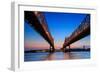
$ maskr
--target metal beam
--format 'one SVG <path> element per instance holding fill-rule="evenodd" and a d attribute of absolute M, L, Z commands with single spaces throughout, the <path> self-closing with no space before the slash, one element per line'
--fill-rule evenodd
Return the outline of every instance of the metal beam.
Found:
<path fill-rule="evenodd" d="M 25 15 L 24 14 L 25 18 L 25 19 L 30 25 L 30 26 L 38 32 L 50 45 L 51 46 L 52 46 L 53 51 L 54 49 L 54 40 L 50 33 L 48 28 L 44 17 L 42 13 L 29 11 L 25 11 L 24 13 Z M 43 16 L 38 16 L 41 15 Z M 37 37 L 37 39 L 38 39 L 38 38 Z"/>
<path fill-rule="evenodd" d="M 65 39 L 63 46 L 63 48 L 67 48 L 65 47 L 68 46 L 73 43 L 89 35 L 90 33 L 90 15 L 88 14 L 81 23 L 76 30 L 72 33 L 70 37 L 66 38 Z"/>

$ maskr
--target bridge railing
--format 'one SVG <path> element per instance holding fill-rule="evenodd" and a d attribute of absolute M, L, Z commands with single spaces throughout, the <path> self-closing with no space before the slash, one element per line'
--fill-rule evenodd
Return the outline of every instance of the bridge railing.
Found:
<path fill-rule="evenodd" d="M 46 33 L 51 40 L 54 41 L 54 40 L 51 35 L 48 27 L 46 19 L 43 13 L 41 12 L 35 12 L 35 13 L 38 18 L 40 22 L 43 26 L 44 30 L 45 28 Z"/>
<path fill-rule="evenodd" d="M 89 27 L 90 27 L 90 15 L 89 14 L 87 15 L 86 16 L 83 21 L 82 21 L 78 27 L 72 34 L 70 34 L 72 35 L 67 38 L 66 37 L 63 45 L 64 47 L 66 43 L 68 43 L 75 37 L 79 34 L 84 30 Z"/>
<path fill-rule="evenodd" d="M 72 38 L 76 36 L 77 36 L 78 33 L 82 32 L 85 28 L 90 27 L 90 15 L 87 15 L 78 27 L 71 35 L 70 38 Z"/>

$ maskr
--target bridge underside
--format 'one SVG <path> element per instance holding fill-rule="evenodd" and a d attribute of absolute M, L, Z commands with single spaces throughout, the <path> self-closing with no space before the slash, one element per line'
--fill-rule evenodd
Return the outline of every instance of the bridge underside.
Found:
<path fill-rule="evenodd" d="M 67 43 L 66 43 L 64 47 L 68 46 L 73 43 L 89 35 L 90 33 L 90 27 L 89 27 L 83 31 L 76 36 Z"/>
<path fill-rule="evenodd" d="M 53 38 L 48 34 L 50 34 L 46 29 L 45 31 L 45 26 L 42 24 L 40 22 L 38 18 L 35 14 L 34 12 L 30 11 L 26 11 L 24 12 L 25 16 L 24 14 L 25 18 L 25 19 L 30 25 L 30 26 L 38 32 L 50 45 L 50 52 L 52 52 L 56 49 L 54 47 L 54 42 Z M 37 37 L 37 39 L 38 39 L 38 38 Z"/>
<path fill-rule="evenodd" d="M 90 35 L 90 16 L 88 14 L 84 20 L 83 19 L 82 25 L 81 25 L 74 31 L 70 37 L 66 38 L 65 37 L 65 41 L 63 45 L 62 50 L 65 50 L 68 45 L 70 49 L 70 44 L 71 44 L 89 35 Z"/>
<path fill-rule="evenodd" d="M 72 39 L 67 43 L 64 43 L 63 48 L 63 50 L 67 48 L 65 47 L 69 46 L 70 49 L 70 44 L 71 44 L 87 36 L 90 34 L 90 27 L 89 27 L 82 32 Z"/>

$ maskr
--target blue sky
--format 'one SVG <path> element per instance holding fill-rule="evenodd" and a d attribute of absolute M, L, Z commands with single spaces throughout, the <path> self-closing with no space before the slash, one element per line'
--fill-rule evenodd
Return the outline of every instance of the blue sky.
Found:
<path fill-rule="evenodd" d="M 48 12 L 44 12 L 45 17 L 49 28 L 50 32 L 54 39 L 55 47 L 57 48 L 61 48 L 63 43 L 64 43 L 64 41 L 65 37 L 66 37 L 70 36 L 73 31 L 78 27 L 86 15 L 87 14 L 81 14 L 77 13 L 79 14 L 73 13 L 64 13 Z M 25 29 L 24 28 L 25 34 L 24 32 L 25 36 L 24 34 L 25 42 L 25 48 L 32 49 L 36 48 L 39 49 L 49 48 L 49 44 L 36 32 L 33 28 L 31 28 L 29 24 L 25 21 L 24 25 Z M 82 45 L 90 46 L 88 45 L 90 45 L 90 36 L 88 36 L 84 38 L 83 39 L 72 44 L 73 49 L 75 47 L 82 47 Z"/>

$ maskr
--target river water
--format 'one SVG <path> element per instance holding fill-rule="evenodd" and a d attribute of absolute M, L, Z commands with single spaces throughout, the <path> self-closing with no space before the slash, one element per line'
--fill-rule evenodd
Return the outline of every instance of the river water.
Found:
<path fill-rule="evenodd" d="M 53 52 L 55 53 L 44 52 L 30 53 L 24 53 L 24 60 L 25 62 L 34 61 L 40 61 L 53 60 L 68 60 L 73 59 L 71 60 L 78 59 L 89 59 L 90 57 L 90 52 L 88 51 L 86 52 L 66 52 L 68 53 L 60 52 Z"/>

